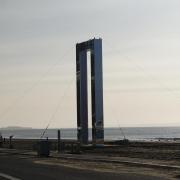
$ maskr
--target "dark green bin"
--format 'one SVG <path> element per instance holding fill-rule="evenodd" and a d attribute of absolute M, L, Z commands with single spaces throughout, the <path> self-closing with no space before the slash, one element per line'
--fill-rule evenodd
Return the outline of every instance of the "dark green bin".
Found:
<path fill-rule="evenodd" d="M 50 145 L 48 141 L 46 140 L 42 140 L 38 142 L 37 146 L 37 150 L 38 156 L 43 157 L 49 157 L 50 153 Z"/>

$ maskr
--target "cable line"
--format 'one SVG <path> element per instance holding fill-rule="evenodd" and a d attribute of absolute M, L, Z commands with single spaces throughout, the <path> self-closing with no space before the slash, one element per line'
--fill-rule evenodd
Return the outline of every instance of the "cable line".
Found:
<path fill-rule="evenodd" d="M 22 94 L 15 99 L 5 110 L 0 113 L 0 119 L 2 122 L 2 118 L 12 110 L 22 99 L 26 97 L 27 94 L 31 92 L 34 88 L 38 86 L 43 79 L 51 72 L 54 68 L 55 67 L 59 64 L 59 59 L 65 59 L 66 56 L 70 54 L 68 53 L 72 51 L 72 47 L 70 48 L 59 58 L 58 57 L 58 61 L 56 63 L 49 67 L 47 71 L 41 75 L 39 79 L 32 84 L 32 86 L 24 90 Z"/>
<path fill-rule="evenodd" d="M 64 102 L 65 101 L 63 101 L 65 97 L 67 94 L 67 93 L 71 86 L 74 79 L 74 76 L 69 83 L 68 83 L 66 88 L 64 89 L 64 93 L 63 94 L 59 99 L 59 103 L 58 103 L 56 108 L 55 109 L 55 110 L 52 114 L 46 127 L 42 133 L 40 137 L 41 140 L 44 136 L 49 127 L 58 111 L 60 110 L 58 109 L 61 109 Z"/>
<path fill-rule="evenodd" d="M 142 65 L 135 63 L 132 59 L 127 56 L 121 54 L 121 56 L 125 57 L 130 63 L 135 65 L 135 69 L 138 71 L 143 72 L 149 79 L 150 80 L 154 82 L 154 81 L 159 84 L 161 88 L 141 88 L 137 89 L 139 88 L 129 89 L 120 89 L 120 92 L 131 92 L 135 90 L 136 91 L 140 90 L 141 92 L 145 90 L 147 91 L 147 90 L 151 91 L 153 90 L 155 91 L 156 90 L 164 92 L 163 91 L 169 92 L 170 95 L 174 94 L 174 97 L 179 98 L 180 98 L 180 97 L 179 93 L 175 93 L 179 90 L 180 90 L 179 88 L 171 88 L 166 85 L 163 83 L 156 77 L 151 73 L 146 71 L 143 67 Z M 121 127 L 120 126 L 119 120 L 116 117 L 116 119 L 119 129 L 121 132 L 125 140 L 125 138 L 126 138 L 124 133 Z M 108 46 L 109 47 L 114 51 L 114 47 L 109 44 L 106 40 L 103 40 Z M 119 52 L 119 51 L 120 50 L 116 51 Z M 114 111 L 113 112 L 114 114 Z"/>
<path fill-rule="evenodd" d="M 124 57 L 132 64 L 134 64 L 137 71 L 142 72 L 147 75 L 145 76 L 150 79 L 148 80 L 150 80 L 154 82 L 154 81 L 160 85 L 162 90 L 164 90 L 170 93 L 170 94 L 174 94 L 175 97 L 178 98 L 176 97 L 180 98 L 180 97 L 179 93 L 175 93 L 177 92 L 177 88 L 170 88 L 163 83 L 156 77 L 151 73 L 146 71 L 142 66 L 142 65 L 136 63 L 130 58 L 126 55 L 122 55 L 122 54 L 120 55 Z M 111 44 L 106 41 L 108 40 L 104 40 L 105 44 L 107 44 L 109 48 L 114 49 L 114 47 L 110 45 Z M 120 50 L 119 51 L 117 47 L 115 51 L 117 52 L 121 51 Z"/>
<path fill-rule="evenodd" d="M 123 136 L 123 140 L 126 140 L 126 137 L 124 132 L 121 126 L 120 127 L 120 123 L 118 119 L 117 113 L 114 109 L 114 106 L 113 108 L 113 112 L 115 115 L 116 122 L 121 135 Z M 109 98 L 110 100 L 109 96 L 107 99 L 107 95 L 106 98 L 107 100 L 108 98 L 108 102 L 110 102 Z M 112 104 L 110 103 L 108 103 L 108 104 Z"/>

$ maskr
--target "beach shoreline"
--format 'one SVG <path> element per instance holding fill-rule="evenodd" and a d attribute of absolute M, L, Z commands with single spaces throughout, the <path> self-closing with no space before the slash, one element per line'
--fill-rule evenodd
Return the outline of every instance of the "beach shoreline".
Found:
<path fill-rule="evenodd" d="M 105 141 L 104 146 L 95 146 L 97 147 L 91 145 L 81 146 L 79 153 L 74 152 L 72 153 L 71 145 L 78 142 L 74 140 L 65 140 L 61 139 L 61 143 L 65 143 L 66 145 L 65 149 L 60 154 L 57 150 L 57 140 L 53 139 L 47 139 L 50 144 L 50 158 L 38 158 L 36 146 L 39 140 L 35 139 L 12 139 L 12 149 L 9 149 L 9 141 L 7 140 L 2 146 L 0 150 L 0 154 L 3 158 L 3 152 L 11 153 L 18 156 L 23 154 L 23 157 L 33 157 L 36 159 L 33 163 L 44 164 L 51 166 L 63 166 L 71 168 L 73 167 L 79 169 L 87 169 L 87 171 L 89 166 L 93 170 L 116 173 L 116 171 L 121 173 L 130 172 L 130 173 L 141 172 L 140 174 L 149 176 L 151 173 L 155 176 L 164 178 L 167 176 L 169 180 L 180 174 L 180 142 L 158 141 L 154 142 L 128 141 L 125 142 L 121 141 Z"/>

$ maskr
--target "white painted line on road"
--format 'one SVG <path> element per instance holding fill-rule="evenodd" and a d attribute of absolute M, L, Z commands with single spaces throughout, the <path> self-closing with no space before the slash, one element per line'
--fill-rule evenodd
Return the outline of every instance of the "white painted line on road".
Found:
<path fill-rule="evenodd" d="M 20 180 L 22 179 L 16 178 L 15 177 L 2 173 L 0 173 L 0 177 L 3 177 L 9 180 Z"/>

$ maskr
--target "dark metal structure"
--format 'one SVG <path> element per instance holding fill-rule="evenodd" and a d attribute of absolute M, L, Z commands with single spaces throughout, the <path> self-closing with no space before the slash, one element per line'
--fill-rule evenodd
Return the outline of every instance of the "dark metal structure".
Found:
<path fill-rule="evenodd" d="M 59 130 L 58 129 L 57 134 L 58 141 L 57 148 L 57 149 L 59 153 L 61 149 L 60 145 L 61 147 L 61 131 Z"/>
<path fill-rule="evenodd" d="M 76 65 L 77 87 L 77 116 L 78 136 L 78 140 L 83 144 L 87 144 L 88 142 L 88 99 L 87 76 L 87 51 L 90 51 L 91 57 L 91 81 L 92 115 L 92 140 L 94 144 L 102 144 L 104 141 L 104 136 L 103 113 L 103 88 L 102 65 L 102 39 L 93 39 L 88 41 L 76 44 Z"/>

